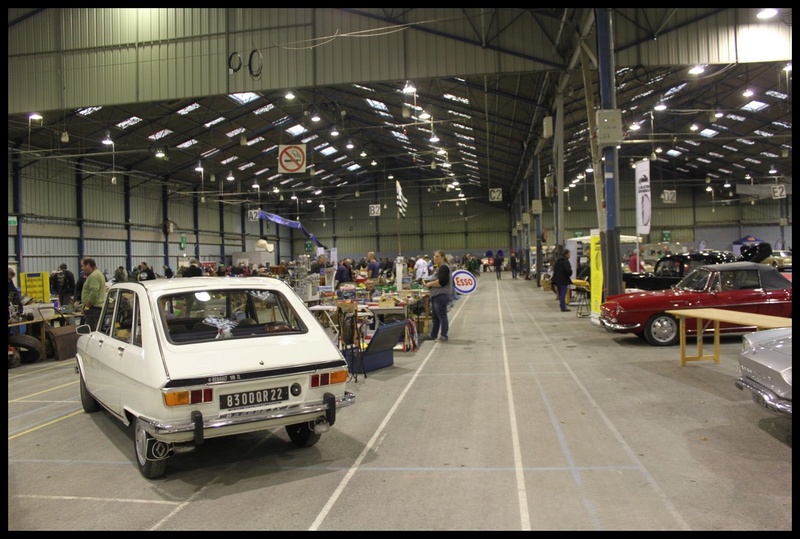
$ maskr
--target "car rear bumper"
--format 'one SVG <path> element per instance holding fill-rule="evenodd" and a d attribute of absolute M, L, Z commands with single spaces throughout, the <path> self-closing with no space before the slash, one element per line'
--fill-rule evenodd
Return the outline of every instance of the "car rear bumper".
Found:
<path fill-rule="evenodd" d="M 776 394 L 765 387 L 745 377 L 740 377 L 735 380 L 735 385 L 741 390 L 749 390 L 752 394 L 753 400 L 757 403 L 776 415 L 792 418 L 792 401 L 781 398 Z"/>
<path fill-rule="evenodd" d="M 342 396 L 336 397 L 328 392 L 322 402 L 305 403 L 273 409 L 224 413 L 214 417 L 203 417 L 199 411 L 192 412 L 191 419 L 174 422 L 157 420 L 144 417 L 139 418 L 145 426 L 145 430 L 155 438 L 166 441 L 180 442 L 193 441 L 199 445 L 204 439 L 224 435 L 262 430 L 305 421 L 313 421 L 324 416 L 324 420 L 329 426 L 334 424 L 337 409 L 355 404 L 355 394 L 346 391 Z"/>

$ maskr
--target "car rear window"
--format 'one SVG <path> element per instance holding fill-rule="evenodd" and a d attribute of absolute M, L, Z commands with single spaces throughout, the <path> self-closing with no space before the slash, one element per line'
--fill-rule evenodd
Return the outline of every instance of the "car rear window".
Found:
<path fill-rule="evenodd" d="M 233 290 L 208 290 L 162 296 L 157 303 L 166 331 L 168 340 L 176 344 L 190 344 L 220 339 L 231 339 L 261 337 L 291 333 L 304 333 L 307 329 L 289 300 L 281 293 L 269 290 Z"/>

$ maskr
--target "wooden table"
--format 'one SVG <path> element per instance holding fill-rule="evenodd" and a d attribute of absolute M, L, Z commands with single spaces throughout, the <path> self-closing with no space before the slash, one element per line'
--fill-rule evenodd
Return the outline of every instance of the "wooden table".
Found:
<path fill-rule="evenodd" d="M 8 323 L 8 328 L 24 326 L 32 326 L 36 324 L 40 324 L 40 340 L 42 348 L 42 359 L 46 359 L 47 351 L 47 341 L 45 324 L 48 324 L 56 320 L 66 320 L 66 324 L 70 322 L 66 319 L 82 316 L 82 313 L 62 313 L 44 318 L 38 317 L 31 320 L 24 320 Z"/>
<path fill-rule="evenodd" d="M 720 356 L 719 350 L 720 346 L 720 322 L 736 324 L 747 327 L 753 327 L 757 330 L 769 329 L 783 327 L 792 327 L 792 319 L 788 318 L 712 308 L 700 308 L 696 309 L 687 309 L 667 310 L 666 313 L 679 317 L 680 331 L 680 365 L 684 367 L 687 361 L 713 360 L 715 364 L 719 364 Z M 697 355 L 691 356 L 686 356 L 686 318 L 697 318 Z M 714 350 L 712 355 L 703 355 L 703 320 L 714 321 Z"/>

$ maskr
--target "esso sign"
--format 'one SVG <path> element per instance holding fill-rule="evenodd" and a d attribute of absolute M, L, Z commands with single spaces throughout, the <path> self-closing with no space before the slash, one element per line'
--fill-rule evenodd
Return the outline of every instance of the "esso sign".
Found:
<path fill-rule="evenodd" d="M 471 272 L 463 269 L 458 269 L 453 274 L 454 290 L 460 294 L 465 295 L 470 294 L 476 290 L 477 286 L 477 280 Z"/>

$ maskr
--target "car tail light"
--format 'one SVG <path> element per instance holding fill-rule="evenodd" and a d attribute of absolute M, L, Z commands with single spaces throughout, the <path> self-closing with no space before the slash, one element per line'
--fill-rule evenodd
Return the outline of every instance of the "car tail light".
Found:
<path fill-rule="evenodd" d="M 163 394 L 164 402 L 166 406 L 178 406 L 211 402 L 213 401 L 213 390 L 210 388 L 202 388 L 204 389 L 184 390 L 171 391 Z"/>
<path fill-rule="evenodd" d="M 318 387 L 347 382 L 348 370 L 344 369 L 335 371 L 318 374 L 313 374 L 311 377 L 311 387 Z"/>

